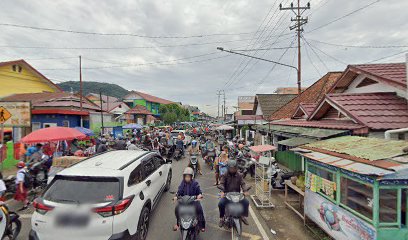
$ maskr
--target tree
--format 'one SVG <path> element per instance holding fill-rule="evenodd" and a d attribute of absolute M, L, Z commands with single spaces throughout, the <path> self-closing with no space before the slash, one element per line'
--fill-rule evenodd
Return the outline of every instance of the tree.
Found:
<path fill-rule="evenodd" d="M 166 124 L 171 124 L 175 122 L 188 121 L 190 120 L 190 113 L 188 109 L 186 109 L 182 108 L 179 104 L 173 103 L 174 104 L 161 105 L 159 111 L 161 115 L 161 117 Z"/>

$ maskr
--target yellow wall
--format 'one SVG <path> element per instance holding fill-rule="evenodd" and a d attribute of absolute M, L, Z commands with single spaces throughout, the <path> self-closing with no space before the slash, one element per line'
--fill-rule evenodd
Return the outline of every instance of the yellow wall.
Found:
<path fill-rule="evenodd" d="M 36 93 L 45 91 L 52 92 L 57 92 L 58 90 L 50 86 L 47 80 L 41 78 L 34 74 L 29 70 L 22 64 L 19 65 L 23 68 L 20 74 L 17 70 L 15 73 L 12 69 L 12 65 L 8 65 L 0 67 L 0 98 L 6 96 L 11 95 L 17 93 Z"/>

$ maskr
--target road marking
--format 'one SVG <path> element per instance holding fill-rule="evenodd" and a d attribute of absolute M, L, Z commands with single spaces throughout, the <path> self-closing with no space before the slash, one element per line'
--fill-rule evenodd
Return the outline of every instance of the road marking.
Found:
<path fill-rule="evenodd" d="M 260 222 L 256 215 L 251 206 L 249 206 L 249 212 L 253 219 L 254 219 L 255 223 L 256 224 L 259 231 L 262 236 L 263 239 L 265 240 L 269 240 L 269 238 L 266 232 Z"/>
<path fill-rule="evenodd" d="M 242 236 L 245 237 L 249 238 L 251 240 L 261 240 L 261 236 L 253 234 L 248 233 L 246 232 L 242 232 Z M 220 230 L 225 232 L 229 232 L 231 231 L 224 228 L 219 228 L 219 226 L 215 224 L 210 223 L 206 224 L 209 225 L 209 226 L 218 230 Z"/>

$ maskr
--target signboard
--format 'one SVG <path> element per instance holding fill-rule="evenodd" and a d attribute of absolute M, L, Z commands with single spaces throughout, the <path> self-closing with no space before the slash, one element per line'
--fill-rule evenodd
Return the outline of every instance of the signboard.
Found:
<path fill-rule="evenodd" d="M 374 227 L 346 210 L 334 204 L 328 200 L 306 188 L 304 205 L 305 207 L 305 215 L 317 224 L 327 233 L 335 239 L 360 240 L 376 240 L 376 231 Z"/>
<path fill-rule="evenodd" d="M 4 124 L 5 127 L 30 127 L 31 125 L 31 107 L 30 102 L 4 102 L 0 101 L 0 124 Z"/>

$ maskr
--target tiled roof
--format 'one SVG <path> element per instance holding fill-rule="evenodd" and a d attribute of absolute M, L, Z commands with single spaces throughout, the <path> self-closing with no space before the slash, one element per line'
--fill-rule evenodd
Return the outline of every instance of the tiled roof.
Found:
<path fill-rule="evenodd" d="M 105 111 L 109 112 L 115 108 L 121 105 L 122 104 L 124 103 L 122 102 L 112 102 L 106 103 L 108 102 L 104 103 L 106 102 L 102 103 L 102 109 Z"/>
<path fill-rule="evenodd" d="M 55 84 L 41 73 L 32 66 L 22 59 L 18 59 L 20 60 L 8 61 L 4 62 L 0 62 L 0 67 L 10 65 L 17 64 L 21 64 L 23 65 L 36 74 L 40 77 L 44 79 L 49 85 L 50 86 L 59 92 L 62 92 L 62 90 L 59 86 Z"/>
<path fill-rule="evenodd" d="M 71 93 L 64 92 L 60 92 L 52 93 L 46 92 L 48 93 L 32 93 L 16 94 L 6 97 L 1 100 L 6 101 L 29 101 L 32 103 L 32 107 L 54 107 L 52 108 L 59 107 L 71 107 L 80 108 L 80 98 L 75 95 L 71 95 Z M 96 110 L 96 111 L 101 109 L 96 105 L 91 102 L 84 97 L 82 101 L 83 109 Z"/>
<path fill-rule="evenodd" d="M 312 85 L 305 90 L 298 96 L 297 96 L 288 103 L 272 114 L 271 120 L 288 119 L 292 117 L 300 103 L 307 103 L 305 104 L 314 103 L 318 103 L 332 87 L 336 81 L 341 75 L 341 72 L 329 72 L 324 76 Z"/>
<path fill-rule="evenodd" d="M 315 103 L 300 103 L 300 106 L 305 112 L 308 116 L 311 114 L 316 107 L 318 105 Z"/>
<path fill-rule="evenodd" d="M 147 109 L 145 106 L 137 105 L 135 107 L 126 112 L 126 114 L 135 114 L 148 115 L 152 115 L 152 113 L 148 110 Z"/>
<path fill-rule="evenodd" d="M 324 128 L 322 129 L 335 129 L 350 130 L 361 129 L 365 127 L 364 125 L 358 124 L 355 123 L 349 120 L 323 120 L 315 121 L 297 120 L 293 119 L 291 120 L 287 120 L 271 122 L 272 126 L 273 125 L 296 126 L 301 127 Z"/>
<path fill-rule="evenodd" d="M 275 93 L 280 94 L 298 94 L 298 88 L 296 87 L 280 87 L 282 88 L 277 88 L 275 91 Z M 306 88 L 301 88 L 302 93 Z"/>
<path fill-rule="evenodd" d="M 358 121 L 371 129 L 379 130 L 403 128 L 408 126 L 408 107 L 407 100 L 398 96 L 394 93 L 369 93 L 347 94 L 330 94 L 327 96 L 328 100 L 332 102 L 340 108 L 349 114 Z"/>
<path fill-rule="evenodd" d="M 389 80 L 393 81 L 396 83 L 407 86 L 406 85 L 406 64 L 404 63 L 387 63 L 383 64 L 370 64 L 352 65 L 349 67 L 354 68 L 363 71 L 366 73 L 370 74 Z"/>
<path fill-rule="evenodd" d="M 175 102 L 161 98 L 141 92 L 137 91 L 131 91 L 130 95 L 132 92 L 137 94 L 144 99 L 150 102 L 158 103 L 163 104 L 170 104 Z M 126 98 L 126 97 L 127 96 L 123 97 Z"/>
<path fill-rule="evenodd" d="M 264 118 L 268 118 L 275 112 L 283 106 L 285 105 L 298 95 L 292 94 L 256 94 L 255 106 L 257 104 L 261 107 Z"/>

